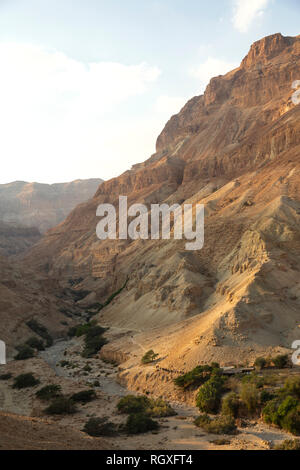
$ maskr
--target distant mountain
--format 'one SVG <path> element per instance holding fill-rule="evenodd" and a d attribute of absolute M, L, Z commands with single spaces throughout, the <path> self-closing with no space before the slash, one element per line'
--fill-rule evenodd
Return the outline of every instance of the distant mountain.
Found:
<path fill-rule="evenodd" d="M 95 193 L 98 187 L 103 182 L 100 178 L 95 179 L 79 180 L 67 183 L 52 184 L 52 185 L 18 181 L 7 184 L 0 185 L 0 253 L 7 255 L 19 254 L 35 243 L 44 232 L 62 222 L 67 216 L 77 205 L 90 199 Z"/>

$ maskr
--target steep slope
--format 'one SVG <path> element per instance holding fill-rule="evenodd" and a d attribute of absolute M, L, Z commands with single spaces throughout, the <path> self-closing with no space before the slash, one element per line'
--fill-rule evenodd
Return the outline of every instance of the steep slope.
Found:
<path fill-rule="evenodd" d="M 223 363 L 251 360 L 257 354 L 278 348 L 290 348 L 291 342 L 299 337 L 300 273 L 300 234 L 299 230 L 300 204 L 300 107 L 292 103 L 292 83 L 300 78 L 300 36 L 293 38 L 276 34 L 255 43 L 239 68 L 223 76 L 212 79 L 204 94 L 189 101 L 179 114 L 171 118 L 157 141 L 157 153 L 144 163 L 137 165 L 119 177 L 102 184 L 92 200 L 77 207 L 62 224 L 50 231 L 25 259 L 55 279 L 83 278 L 81 285 L 100 302 L 128 280 L 126 287 L 112 303 L 100 312 L 98 319 L 122 330 L 143 331 L 141 338 L 123 339 L 104 348 L 104 353 L 126 358 L 126 351 L 138 357 L 130 362 L 131 372 L 127 378 L 137 376 L 133 366 L 146 347 L 153 346 L 164 357 L 163 366 L 185 369 L 200 362 L 216 359 Z M 204 203 L 206 211 L 204 249 L 197 252 L 187 252 L 184 248 L 185 241 L 99 241 L 96 237 L 96 208 L 101 203 L 110 202 L 116 205 L 119 195 L 128 195 L 128 203 Z"/>

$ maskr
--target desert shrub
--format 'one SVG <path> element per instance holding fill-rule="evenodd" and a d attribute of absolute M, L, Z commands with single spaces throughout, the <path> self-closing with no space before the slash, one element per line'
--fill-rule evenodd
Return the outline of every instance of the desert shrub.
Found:
<path fill-rule="evenodd" d="M 222 414 L 228 416 L 237 417 L 239 409 L 240 403 L 239 398 L 237 394 L 233 392 L 230 393 L 223 397 L 222 402 Z"/>
<path fill-rule="evenodd" d="M 146 409 L 150 407 L 150 400 L 149 398 L 145 396 L 140 396 L 128 395 L 122 398 L 121 398 L 117 405 L 117 408 L 120 413 L 129 414 L 134 413 L 145 412 Z"/>
<path fill-rule="evenodd" d="M 145 433 L 151 431 L 156 430 L 160 427 L 159 426 L 158 422 L 154 420 L 150 417 L 147 415 L 143 413 L 134 413 L 136 414 L 131 414 L 128 416 L 125 428 L 128 434 L 138 434 Z"/>
<path fill-rule="evenodd" d="M 281 427 L 285 430 L 293 434 L 294 435 L 299 436 L 300 434 L 300 409 L 299 406 L 296 410 L 296 408 L 292 409 L 282 420 L 281 423 Z"/>
<path fill-rule="evenodd" d="M 251 384 L 255 385 L 256 388 L 263 388 L 265 381 L 264 377 L 258 375 L 257 373 L 253 372 L 250 374 L 246 374 L 248 375 L 243 376 L 241 380 L 242 384 Z"/>
<path fill-rule="evenodd" d="M 75 337 L 73 336 L 80 337 L 87 334 L 90 329 L 96 327 L 96 323 L 93 321 L 83 324 L 81 324 L 71 327 L 68 331 L 68 336 L 71 337 Z M 98 326 L 98 334 L 102 334 L 105 332 L 105 328 Z"/>
<path fill-rule="evenodd" d="M 128 396 L 121 398 L 117 406 L 119 412 L 124 414 L 139 413 L 143 413 L 149 416 L 158 418 L 161 417 L 167 417 L 176 415 L 176 413 L 173 409 L 167 402 L 162 399 L 152 399 L 145 396 L 138 396 L 128 395 Z"/>
<path fill-rule="evenodd" d="M 289 363 L 289 356 L 287 355 L 279 355 L 273 358 L 272 357 L 272 361 L 275 367 L 281 369 L 287 367 Z"/>
<path fill-rule="evenodd" d="M 149 351 L 145 353 L 145 354 L 142 358 L 141 362 L 143 363 L 141 364 L 146 364 L 153 363 L 156 359 L 158 356 L 158 354 L 154 353 L 154 351 L 153 350 L 149 350 Z"/>
<path fill-rule="evenodd" d="M 202 366 L 198 366 L 192 370 L 174 379 L 174 382 L 176 386 L 186 389 L 192 386 L 194 387 L 198 387 L 202 385 L 209 380 L 213 371 L 219 369 L 219 364 L 212 364 L 211 366 L 207 365 Z"/>
<path fill-rule="evenodd" d="M 275 450 L 282 450 L 284 451 L 295 450 L 299 451 L 300 449 L 300 440 L 298 439 L 294 439 L 290 440 L 286 440 L 279 444 L 275 446 Z"/>
<path fill-rule="evenodd" d="M 97 354 L 106 343 L 107 342 L 105 338 L 101 337 L 102 336 L 98 337 L 97 336 L 89 338 L 86 335 L 85 341 L 85 345 L 82 353 L 82 357 L 87 358 L 93 357 L 96 353 Z"/>
<path fill-rule="evenodd" d="M 43 341 L 39 339 L 38 338 L 33 336 L 26 341 L 26 345 L 30 346 L 32 348 L 38 350 L 36 351 L 41 351 L 45 350 Z"/>
<path fill-rule="evenodd" d="M 157 418 L 174 416 L 177 414 L 174 409 L 170 406 L 171 405 L 162 399 L 150 399 L 150 406 L 145 410 L 147 414 L 154 418 Z"/>
<path fill-rule="evenodd" d="M 53 342 L 53 340 L 46 327 L 45 327 L 35 320 L 33 319 L 29 321 L 26 324 L 31 330 L 46 341 L 46 346 L 48 347 L 52 346 Z"/>
<path fill-rule="evenodd" d="M 258 357 L 255 361 L 254 365 L 256 369 L 260 370 L 264 369 L 267 365 L 267 360 L 263 357 Z"/>
<path fill-rule="evenodd" d="M 75 402 L 79 402 L 83 404 L 87 403 L 97 398 L 95 391 L 91 389 L 92 390 L 87 390 L 76 393 L 71 396 L 71 400 L 72 400 Z"/>
<path fill-rule="evenodd" d="M 49 406 L 45 409 L 45 413 L 51 415 L 73 414 L 77 411 L 76 407 L 73 401 L 66 397 L 62 396 L 54 399 Z"/>
<path fill-rule="evenodd" d="M 300 413 L 299 400 L 292 396 L 287 396 L 283 398 L 277 398 L 267 403 L 262 413 L 264 421 L 269 424 L 272 424 L 280 427 L 293 434 L 298 435 L 300 434 Z"/>
<path fill-rule="evenodd" d="M 196 399 L 196 405 L 199 409 L 201 411 L 205 413 L 214 413 L 218 411 L 220 405 L 221 397 L 223 392 L 224 380 L 222 376 L 218 374 L 213 374 L 209 380 L 200 387 Z"/>
<path fill-rule="evenodd" d="M 240 394 L 240 396 L 242 401 L 245 405 L 249 413 L 253 414 L 254 413 L 258 410 L 260 402 L 260 395 L 256 385 L 252 383 L 245 383 L 241 385 Z"/>
<path fill-rule="evenodd" d="M 193 422 L 196 426 L 201 428 L 208 433 L 213 434 L 231 434 L 235 433 L 237 428 L 234 419 L 230 416 L 219 416 L 215 418 L 211 418 L 207 415 L 201 415 Z"/>
<path fill-rule="evenodd" d="M 42 400 L 50 400 L 57 397 L 61 395 L 61 387 L 60 385 L 53 384 L 45 386 L 36 392 L 37 399 L 38 398 Z"/>
<path fill-rule="evenodd" d="M 26 374 L 22 374 L 16 377 L 14 380 L 13 388 L 20 389 L 26 388 L 33 387 L 39 384 L 41 382 L 37 379 L 36 379 L 32 373 L 24 373 Z"/>
<path fill-rule="evenodd" d="M 275 395 L 273 393 L 266 390 L 262 390 L 260 394 L 260 402 L 261 404 L 265 404 L 270 401 L 274 399 L 275 397 Z"/>
<path fill-rule="evenodd" d="M 300 377 L 298 376 L 296 377 L 289 377 L 286 381 L 281 391 L 284 394 L 292 395 L 296 397 L 300 398 Z"/>
<path fill-rule="evenodd" d="M 118 429 L 116 424 L 111 422 L 109 422 L 107 418 L 101 418 L 93 417 L 88 420 L 83 429 L 83 431 L 87 433 L 89 435 L 95 437 L 99 437 L 103 436 L 110 437 L 116 436 L 118 432 L 117 429 Z"/>
<path fill-rule="evenodd" d="M 0 375 L 0 381 L 4 381 L 8 380 L 12 378 L 12 374 L 11 373 L 8 373 Z"/>
<path fill-rule="evenodd" d="M 34 349 L 33 349 L 28 345 L 25 344 L 25 345 L 18 346 L 18 354 L 13 358 L 16 360 L 25 360 L 34 357 L 35 353 Z"/>

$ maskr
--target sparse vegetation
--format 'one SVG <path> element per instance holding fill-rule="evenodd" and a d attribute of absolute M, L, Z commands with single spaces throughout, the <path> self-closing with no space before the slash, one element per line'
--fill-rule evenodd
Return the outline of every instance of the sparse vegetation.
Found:
<path fill-rule="evenodd" d="M 268 363 L 266 359 L 263 357 L 258 357 L 255 361 L 254 365 L 257 370 L 262 370 L 266 367 Z"/>
<path fill-rule="evenodd" d="M 153 350 L 149 350 L 149 351 L 145 353 L 145 354 L 142 358 L 141 362 L 143 363 L 141 364 L 149 364 L 154 362 L 158 356 Z"/>
<path fill-rule="evenodd" d="M 229 416 L 219 416 L 215 418 L 211 418 L 207 415 L 201 415 L 193 422 L 196 426 L 201 428 L 208 433 L 213 434 L 234 434 L 237 428 L 235 422 L 233 418 Z"/>
<path fill-rule="evenodd" d="M 281 369 L 287 367 L 288 367 L 289 363 L 289 356 L 287 355 L 279 355 L 273 358 L 272 357 L 272 361 L 275 367 Z"/>
<path fill-rule="evenodd" d="M 128 417 L 125 427 L 126 432 L 129 434 L 138 434 L 145 433 L 151 431 L 158 430 L 159 426 L 158 422 L 154 420 L 146 414 L 142 413 L 137 413 L 135 414 L 130 414 Z"/>
<path fill-rule="evenodd" d="M 62 396 L 54 399 L 49 406 L 45 409 L 45 413 L 51 415 L 53 415 L 74 414 L 77 410 L 76 406 L 73 401 L 69 398 Z"/>
<path fill-rule="evenodd" d="M 22 374 L 16 377 L 14 380 L 13 388 L 17 389 L 21 389 L 26 388 L 33 387 L 39 384 L 41 382 L 37 379 L 36 379 L 32 373 L 24 373 L 26 374 Z"/>
<path fill-rule="evenodd" d="M 25 344 L 17 347 L 18 352 L 16 356 L 13 358 L 16 360 L 26 360 L 35 356 L 35 351 L 29 345 Z"/>
<path fill-rule="evenodd" d="M 187 389 L 191 387 L 198 387 L 203 384 L 209 380 L 214 370 L 219 370 L 219 364 L 213 364 L 210 366 L 208 365 L 198 366 L 192 370 L 187 373 L 176 378 L 174 380 L 175 385 L 181 388 Z"/>
<path fill-rule="evenodd" d="M 245 405 L 247 409 L 250 414 L 254 414 L 258 408 L 260 403 L 260 395 L 256 384 L 254 383 L 243 383 L 241 386 L 240 392 L 240 396 L 242 401 Z"/>
<path fill-rule="evenodd" d="M 300 440 L 298 439 L 294 439 L 290 440 L 286 440 L 276 446 L 275 445 L 275 450 L 292 451 L 299 451 L 300 449 Z"/>
<path fill-rule="evenodd" d="M 232 392 L 224 396 L 222 400 L 222 414 L 226 416 L 230 416 L 236 418 L 238 415 L 240 404 L 239 396 L 236 393 Z"/>
<path fill-rule="evenodd" d="M 120 400 L 117 406 L 118 411 L 125 414 L 142 413 L 152 417 L 164 417 L 173 416 L 177 414 L 170 405 L 165 401 L 161 399 L 152 399 L 145 396 L 140 396 L 128 395 Z"/>
<path fill-rule="evenodd" d="M 48 347 L 52 346 L 53 342 L 53 340 L 46 327 L 45 327 L 35 320 L 33 319 L 29 321 L 26 324 L 31 330 L 39 336 L 46 341 L 46 346 Z"/>
<path fill-rule="evenodd" d="M 95 437 L 99 437 L 103 436 L 110 437 L 116 436 L 118 433 L 118 426 L 114 423 L 108 421 L 108 418 L 101 418 L 93 417 L 88 420 L 83 429 L 83 431 L 87 433 L 89 435 Z"/>
<path fill-rule="evenodd" d="M 8 380 L 12 378 L 12 374 L 11 373 L 8 373 L 0 375 L 0 381 L 4 381 Z"/>
<path fill-rule="evenodd" d="M 47 401 L 58 397 L 62 395 L 61 391 L 61 387 L 60 385 L 52 384 L 50 385 L 44 386 L 44 387 L 37 391 L 36 395 L 39 399 Z"/>
<path fill-rule="evenodd" d="M 199 389 L 196 399 L 196 405 L 199 409 L 201 411 L 205 413 L 215 413 L 219 410 L 221 399 L 222 394 L 224 390 L 223 388 L 224 384 L 224 378 L 220 374 L 215 372 L 207 382 L 202 385 Z"/>
<path fill-rule="evenodd" d="M 83 404 L 90 402 L 93 400 L 95 400 L 97 397 L 95 391 L 91 389 L 92 390 L 86 390 L 76 393 L 71 396 L 71 400 L 75 402 L 79 402 Z"/>
<path fill-rule="evenodd" d="M 27 340 L 25 344 L 38 351 L 41 351 L 45 350 L 44 344 L 42 340 L 38 338 L 33 336 Z"/>

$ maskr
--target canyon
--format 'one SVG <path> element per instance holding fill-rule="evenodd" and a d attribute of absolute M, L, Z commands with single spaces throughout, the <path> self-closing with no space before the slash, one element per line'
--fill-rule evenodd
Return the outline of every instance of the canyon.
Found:
<path fill-rule="evenodd" d="M 295 104 L 293 83 L 300 79 L 300 36 L 285 37 L 279 33 L 255 42 L 239 67 L 225 75 L 211 79 L 203 95 L 192 98 L 177 115 L 171 117 L 157 140 L 156 153 L 143 163 L 139 163 L 118 177 L 101 183 L 92 198 L 76 206 L 64 220 L 44 233 L 14 266 L 4 257 L 0 258 L 1 274 L 0 289 L 1 339 L 7 342 L 10 359 L 19 341 L 31 335 L 25 322 L 35 317 L 47 326 L 55 338 L 66 337 L 67 328 L 84 318 L 86 311 L 94 308 L 93 317 L 101 326 L 109 328 L 109 340 L 96 358 L 101 361 L 118 363 L 117 381 L 124 387 L 135 392 L 161 396 L 177 403 L 194 404 L 195 396 L 176 389 L 173 378 L 201 364 L 217 362 L 223 367 L 252 366 L 257 357 L 292 353 L 291 345 L 300 335 L 300 106 Z M 127 196 L 129 204 L 203 204 L 205 208 L 205 238 L 203 250 L 185 251 L 185 240 L 101 240 L 96 236 L 97 206 L 108 203 L 118 207 L 119 195 Z M 158 355 L 158 362 L 145 367 L 140 360 L 150 348 Z M 43 223 L 39 228 L 43 231 L 47 229 Z"/>

